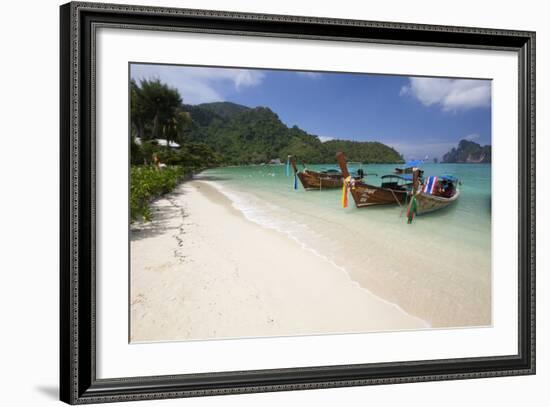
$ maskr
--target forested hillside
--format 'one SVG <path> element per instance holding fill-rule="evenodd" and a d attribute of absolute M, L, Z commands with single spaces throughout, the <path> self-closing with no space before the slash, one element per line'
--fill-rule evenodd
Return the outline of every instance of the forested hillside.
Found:
<path fill-rule="evenodd" d="M 359 142 L 340 140 L 334 140 L 322 143 L 316 135 L 309 134 L 297 126 L 287 127 L 272 110 L 266 107 L 258 107 L 252 108 L 229 102 L 219 102 L 196 105 L 183 104 L 178 91 L 156 80 L 150 81 L 145 80 L 138 83 L 131 81 L 131 112 L 132 132 L 135 137 L 139 137 L 141 144 L 134 143 L 132 147 L 132 162 L 138 164 L 146 161 L 155 148 L 155 140 L 161 139 L 179 144 L 180 149 L 167 149 L 159 152 L 163 160 L 169 163 L 194 166 L 239 165 L 265 163 L 277 158 L 284 162 L 289 154 L 309 163 L 334 163 L 336 151 L 344 151 L 349 160 L 373 163 L 397 163 L 403 161 L 402 157 L 396 150 L 378 142 Z"/>

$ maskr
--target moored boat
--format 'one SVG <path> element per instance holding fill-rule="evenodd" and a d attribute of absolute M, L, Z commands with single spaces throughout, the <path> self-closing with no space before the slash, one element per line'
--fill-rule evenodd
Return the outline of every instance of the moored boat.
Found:
<path fill-rule="evenodd" d="M 335 169 L 330 169 L 319 171 L 315 171 L 305 168 L 301 171 L 297 168 L 295 157 L 289 157 L 295 176 L 297 176 L 305 190 L 318 190 L 336 188 L 341 188 L 344 181 L 344 177 L 342 173 Z M 362 170 L 359 170 L 357 175 L 353 179 L 360 180 L 363 174 Z"/>
<path fill-rule="evenodd" d="M 407 213 L 408 223 L 411 223 L 415 215 L 420 215 L 445 208 L 457 201 L 460 195 L 459 184 L 459 180 L 455 177 L 451 175 L 433 176 L 428 177 L 423 182 L 420 180 L 419 171 L 413 172 L 413 191 L 411 199 L 408 206 Z"/>
<path fill-rule="evenodd" d="M 346 160 L 343 152 L 339 152 L 336 156 L 339 165 L 348 185 L 347 186 L 358 208 L 379 205 L 397 204 L 400 205 L 406 201 L 412 186 L 412 178 L 396 175 L 385 176 L 381 178 L 383 183 L 379 186 L 368 184 L 361 180 L 356 180 L 351 177 L 349 173 Z"/>

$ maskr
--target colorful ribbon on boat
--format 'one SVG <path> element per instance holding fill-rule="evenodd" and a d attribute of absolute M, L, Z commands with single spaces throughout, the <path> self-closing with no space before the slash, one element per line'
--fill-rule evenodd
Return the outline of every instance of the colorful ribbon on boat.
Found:
<path fill-rule="evenodd" d="M 344 179 L 342 189 L 342 196 L 341 200 L 342 204 L 342 208 L 347 208 L 348 204 L 348 195 L 349 185 L 351 180 L 351 176 L 349 176 Z"/>
<path fill-rule="evenodd" d="M 407 224 L 411 224 L 416 214 L 417 210 L 417 202 L 416 195 L 413 195 L 412 199 L 411 200 L 407 209 Z"/>

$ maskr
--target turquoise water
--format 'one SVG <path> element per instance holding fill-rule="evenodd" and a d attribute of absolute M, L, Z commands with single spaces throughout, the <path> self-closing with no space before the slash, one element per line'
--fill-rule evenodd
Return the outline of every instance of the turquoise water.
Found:
<path fill-rule="evenodd" d="M 396 205 L 357 209 L 350 194 L 348 208 L 341 208 L 341 190 L 305 191 L 299 182 L 297 191 L 293 187 L 293 176 L 286 177 L 285 165 L 272 165 L 218 168 L 203 172 L 198 178 L 210 182 L 231 199 L 234 205 L 250 220 L 262 226 L 286 234 L 304 247 L 317 253 L 336 265 L 346 270 L 354 280 L 381 297 L 395 303 L 410 313 L 423 318 L 434 326 L 458 326 L 489 325 L 491 321 L 491 166 L 486 164 L 428 164 L 423 166 L 426 175 L 454 174 L 462 181 L 461 194 L 456 204 L 442 210 L 417 217 L 411 225 L 407 224 L 403 208 Z M 368 175 L 366 180 L 369 184 L 380 185 L 380 176 L 394 172 L 395 165 L 370 165 L 362 167 Z M 309 169 L 335 168 L 331 165 L 309 165 Z"/>

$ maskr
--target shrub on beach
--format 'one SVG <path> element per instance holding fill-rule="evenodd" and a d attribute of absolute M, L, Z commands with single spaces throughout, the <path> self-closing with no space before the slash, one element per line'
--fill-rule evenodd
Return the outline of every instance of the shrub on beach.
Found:
<path fill-rule="evenodd" d="M 139 220 L 151 220 L 151 214 L 149 205 L 152 200 L 160 196 L 173 190 L 186 174 L 190 173 L 190 169 L 179 166 L 168 166 L 159 171 L 155 166 L 137 166 L 131 166 L 130 199 L 130 213 L 132 221 Z"/>
<path fill-rule="evenodd" d="M 220 154 L 214 151 L 211 147 L 204 143 L 199 143 L 192 142 L 188 143 L 183 143 L 178 150 L 164 149 L 158 152 L 161 162 L 171 165 L 178 165 L 186 167 L 190 167 L 198 169 L 203 168 L 216 167 L 222 162 L 222 158 Z"/>

